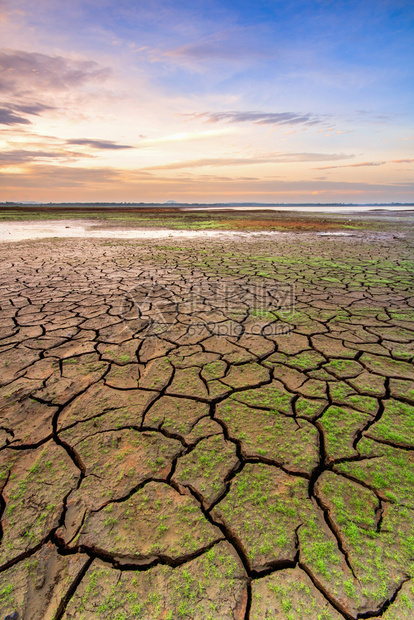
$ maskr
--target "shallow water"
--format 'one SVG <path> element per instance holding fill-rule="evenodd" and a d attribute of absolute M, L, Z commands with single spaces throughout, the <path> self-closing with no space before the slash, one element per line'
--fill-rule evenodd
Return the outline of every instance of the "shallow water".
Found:
<path fill-rule="evenodd" d="M 204 205 L 201 207 L 182 207 L 181 211 L 198 211 L 202 210 L 211 211 L 261 211 L 265 210 L 276 211 L 283 211 L 323 213 L 329 213 L 333 214 L 338 213 L 342 214 L 346 213 L 350 214 L 370 212 L 374 215 L 378 212 L 385 211 L 414 211 L 414 206 L 370 205 L 355 205 L 351 206 L 347 205 L 340 206 L 332 205 L 268 205 L 264 205 L 258 206 L 228 206 L 224 205 L 216 206 Z"/>
<path fill-rule="evenodd" d="M 317 235 L 324 236 L 352 236 L 353 234 L 354 233 L 344 232 L 318 232 Z"/>
<path fill-rule="evenodd" d="M 86 238 L 129 239 L 154 239 L 177 238 L 235 238 L 256 237 L 263 234 L 275 236 L 287 233 L 276 232 L 245 232 L 214 230 L 198 230 L 194 231 L 186 230 L 154 229 L 126 229 L 118 228 L 114 229 L 102 228 L 96 228 L 96 221 L 85 221 L 81 224 L 77 221 L 75 225 L 72 220 L 61 220 L 57 221 L 37 222 L 0 222 L 0 242 L 14 242 L 28 240 L 51 238 Z"/>

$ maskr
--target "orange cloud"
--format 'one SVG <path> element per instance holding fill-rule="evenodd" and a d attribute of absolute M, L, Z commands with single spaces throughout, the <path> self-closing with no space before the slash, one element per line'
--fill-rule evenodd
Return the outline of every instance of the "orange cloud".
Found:
<path fill-rule="evenodd" d="M 313 169 L 322 170 L 344 168 L 368 167 L 373 167 L 380 166 L 391 163 L 398 163 L 396 164 L 405 163 L 414 163 L 414 158 L 410 159 L 402 159 L 392 160 L 373 162 L 365 162 L 335 166 L 319 167 Z"/>
<path fill-rule="evenodd" d="M 142 201 L 155 202 L 172 199 L 190 202 L 220 202 L 224 200 L 263 201 L 268 202 L 286 200 L 293 202 L 301 202 L 314 192 L 323 193 L 325 201 L 341 202 L 345 196 L 360 200 L 363 195 L 364 201 L 379 202 L 389 200 L 388 196 L 392 195 L 394 201 L 408 202 L 413 193 L 414 183 L 377 183 L 322 181 L 299 179 L 295 180 L 248 178 L 238 177 L 234 178 L 215 175 L 196 175 L 184 174 L 180 176 L 169 177 L 138 170 L 125 170 L 108 167 L 85 168 L 65 165 L 55 166 L 41 163 L 27 165 L 12 171 L 0 173 L 3 200 L 74 201 L 127 201 L 138 202 Z"/>

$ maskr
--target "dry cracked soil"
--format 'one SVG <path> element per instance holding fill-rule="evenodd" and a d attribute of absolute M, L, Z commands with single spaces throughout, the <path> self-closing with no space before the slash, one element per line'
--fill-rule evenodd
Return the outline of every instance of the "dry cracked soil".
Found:
<path fill-rule="evenodd" d="M 24 620 L 353 620 L 365 618 L 408 620 L 414 617 L 414 318 L 412 225 L 402 231 L 358 232 L 349 236 L 322 236 L 308 232 L 234 237 L 135 241 L 68 239 L 33 241 L 0 245 L 1 266 L 0 329 L 0 499 L 1 521 L 0 572 L 0 617 Z"/>

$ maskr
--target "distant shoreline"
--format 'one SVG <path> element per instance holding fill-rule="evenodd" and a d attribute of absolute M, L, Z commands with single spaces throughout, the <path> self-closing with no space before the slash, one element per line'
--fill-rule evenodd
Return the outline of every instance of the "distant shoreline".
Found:
<path fill-rule="evenodd" d="M 207 212 L 215 211 L 226 212 L 243 211 L 266 212 L 279 211 L 284 212 L 345 213 L 381 212 L 414 211 L 414 203 L 366 203 L 362 204 L 350 203 L 229 203 L 212 203 L 208 204 L 192 203 L 66 203 L 22 203 L 2 202 L 0 206 L 0 213 L 9 212 L 22 212 L 55 213 L 63 211 L 70 213 L 97 213 L 101 212 L 114 213 L 160 213 L 170 214 L 188 211 Z"/>
<path fill-rule="evenodd" d="M 390 207 L 414 207 L 414 202 L 348 203 L 337 202 L 315 203 L 308 202 L 298 203 L 279 203 L 239 202 L 189 203 L 172 201 L 162 202 L 108 202 L 104 201 L 100 202 L 60 202 L 56 203 L 52 202 L 8 201 L 0 202 L 0 208 L 39 208 L 86 207 L 97 208 L 103 207 L 126 208 L 136 207 L 145 208 L 153 208 L 158 207 L 171 209 L 192 207 L 197 208 L 227 208 L 240 207 L 247 208 L 254 207 L 267 209 L 269 207 L 280 207 L 284 208 L 295 207 L 338 207 L 342 208 L 353 207 L 375 207 L 379 208 Z"/>

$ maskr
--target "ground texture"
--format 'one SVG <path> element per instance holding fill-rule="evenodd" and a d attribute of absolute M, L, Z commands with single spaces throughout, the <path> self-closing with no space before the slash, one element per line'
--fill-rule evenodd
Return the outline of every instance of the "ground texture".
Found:
<path fill-rule="evenodd" d="M 31 620 L 179 620 L 332 620 L 366 618 L 408 620 L 414 617 L 414 344 L 413 247 L 408 223 L 404 231 L 356 232 L 347 238 L 306 232 L 214 240 L 127 242 L 53 240 L 1 245 L 0 350 L 0 487 L 1 493 L 0 616 Z"/>

